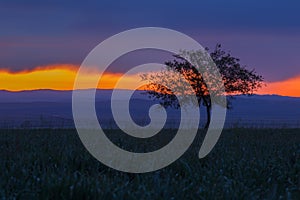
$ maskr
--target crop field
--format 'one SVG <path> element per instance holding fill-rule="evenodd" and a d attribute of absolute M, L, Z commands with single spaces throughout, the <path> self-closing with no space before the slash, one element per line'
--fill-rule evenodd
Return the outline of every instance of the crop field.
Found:
<path fill-rule="evenodd" d="M 90 155 L 81 143 L 75 129 L 12 129 L 8 130 L 2 129 L 0 133 L 0 199 L 138 199 L 267 199 L 300 199 L 300 129 L 230 129 L 224 130 L 217 144 L 209 155 L 203 159 L 198 159 L 198 153 L 205 131 L 199 130 L 198 136 L 187 152 L 177 161 L 165 168 L 154 172 L 143 174 L 132 174 L 120 172 L 109 168 L 102 164 Z M 160 134 L 164 139 L 153 138 L 149 141 L 131 141 L 127 138 L 120 139 L 119 131 L 113 130 L 106 130 L 108 137 L 117 144 L 124 148 L 140 151 L 159 148 L 167 143 L 175 133 L 171 130 L 163 130 Z"/>

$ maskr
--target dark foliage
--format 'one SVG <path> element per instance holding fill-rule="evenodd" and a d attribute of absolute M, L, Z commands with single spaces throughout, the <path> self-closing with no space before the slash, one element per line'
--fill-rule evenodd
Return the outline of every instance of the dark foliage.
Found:
<path fill-rule="evenodd" d="M 165 86 L 164 84 L 157 84 L 157 82 L 170 84 L 171 81 L 173 88 L 184 88 L 181 81 L 179 81 L 180 78 L 175 75 L 170 75 L 170 71 L 178 72 L 186 79 L 192 88 L 195 96 L 197 97 L 198 104 L 206 107 L 208 116 L 206 125 L 206 129 L 209 125 L 210 121 L 210 116 L 212 105 L 212 100 L 211 96 L 225 95 L 228 97 L 226 104 L 218 103 L 231 109 L 231 101 L 233 95 L 242 94 L 252 95 L 255 91 L 263 86 L 263 77 L 257 74 L 255 70 L 249 70 L 240 64 L 240 60 L 229 53 L 222 50 L 221 45 L 217 44 L 213 52 L 210 53 L 210 57 L 215 64 L 221 76 L 222 81 L 224 85 L 224 90 L 225 94 L 222 93 L 217 83 L 221 80 L 216 80 L 214 73 L 210 73 L 206 74 L 206 80 L 199 70 L 186 59 L 179 55 L 175 55 L 175 60 L 166 62 L 167 69 L 151 74 L 146 74 L 142 75 L 142 79 L 148 81 L 149 83 L 145 88 L 149 97 L 159 100 L 162 105 L 166 107 L 171 106 L 169 107 L 179 108 L 180 104 L 173 91 Z M 182 89 L 181 96 L 188 95 L 184 92 L 189 90 Z M 208 83 L 210 87 L 210 90 L 208 89 Z"/>

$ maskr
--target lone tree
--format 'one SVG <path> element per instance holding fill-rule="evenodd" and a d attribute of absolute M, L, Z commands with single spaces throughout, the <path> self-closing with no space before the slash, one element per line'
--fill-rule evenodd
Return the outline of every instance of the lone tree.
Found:
<path fill-rule="evenodd" d="M 166 69 L 159 72 L 155 72 L 141 75 L 142 79 L 147 81 L 149 83 L 144 87 L 146 91 L 144 94 L 146 94 L 151 98 L 158 100 L 162 106 L 167 107 L 179 108 L 180 104 L 173 91 L 165 86 L 164 84 L 157 84 L 157 82 L 171 84 L 176 87 L 182 87 L 182 82 L 177 81 L 178 77 L 168 75 L 170 71 L 177 72 L 185 78 L 192 88 L 193 92 L 197 99 L 199 107 L 202 105 L 206 107 L 207 119 L 205 128 L 208 128 L 210 123 L 211 118 L 212 100 L 211 95 L 226 95 L 227 101 L 225 105 L 220 102 L 218 104 L 225 106 L 229 109 L 232 108 L 231 100 L 233 99 L 234 95 L 243 94 L 252 95 L 255 91 L 263 86 L 263 77 L 257 74 L 255 70 L 249 70 L 244 66 L 241 65 L 239 59 L 232 56 L 229 52 L 225 52 L 222 48 L 220 44 L 216 44 L 215 50 L 209 53 L 210 57 L 215 64 L 221 76 L 222 81 L 224 85 L 224 90 L 225 94 L 218 94 L 219 90 L 210 86 L 215 83 L 209 83 L 210 89 L 209 91 L 207 81 L 215 80 L 211 75 L 208 80 L 204 80 L 204 77 L 199 70 L 181 55 L 174 55 L 175 59 L 172 61 L 165 62 Z M 185 91 L 183 87 L 181 90 L 183 96 Z M 207 47 L 205 50 L 210 51 Z"/>

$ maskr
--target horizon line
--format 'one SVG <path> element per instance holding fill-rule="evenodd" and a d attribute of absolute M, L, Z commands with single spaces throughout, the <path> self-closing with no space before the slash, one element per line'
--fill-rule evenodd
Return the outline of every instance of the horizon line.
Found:
<path fill-rule="evenodd" d="M 38 89 L 20 90 L 12 90 L 0 89 L 0 92 L 18 93 L 25 92 L 45 91 L 63 92 L 70 92 L 84 90 L 95 90 L 110 91 L 114 90 L 129 91 L 145 91 L 147 90 L 138 89 L 134 90 L 130 89 L 118 88 L 90 88 L 80 89 L 72 90 L 74 89 L 67 90 L 63 90 L 47 88 L 42 88 Z M 265 96 L 274 96 L 285 97 L 296 98 L 300 98 L 300 96 L 292 96 L 276 94 L 266 94 L 268 93 L 261 94 L 255 93 L 253 94 L 245 94 L 227 95 L 228 96 Z"/>

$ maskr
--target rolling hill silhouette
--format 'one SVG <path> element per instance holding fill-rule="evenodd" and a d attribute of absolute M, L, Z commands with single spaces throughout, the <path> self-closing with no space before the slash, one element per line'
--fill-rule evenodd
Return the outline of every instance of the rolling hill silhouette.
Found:
<path fill-rule="evenodd" d="M 0 127 L 5 128 L 12 127 L 16 128 L 23 127 L 39 127 L 70 128 L 74 126 L 72 118 L 72 91 L 40 90 L 34 90 L 32 91 L 11 92 L 9 91 L 0 91 Z M 233 104 L 233 109 L 227 111 L 226 124 L 227 127 L 292 127 L 300 127 L 300 98 L 280 96 L 276 95 L 258 95 L 248 96 L 240 95 L 234 97 Z M 135 91 L 130 101 L 130 112 L 133 119 L 138 125 L 147 125 L 150 121 L 148 116 L 148 112 L 151 105 L 157 103 L 141 93 L 143 91 Z M 112 90 L 97 90 L 95 99 L 97 114 L 101 112 L 101 118 L 99 118 L 101 125 L 107 128 L 116 128 L 110 108 L 110 101 Z M 166 127 L 172 128 L 176 128 L 180 121 L 180 110 L 167 108 L 168 118 Z M 119 90 L 118 102 L 124 100 L 124 95 L 130 91 L 127 90 Z M 205 112 L 201 110 L 201 118 L 200 127 L 205 118 Z"/>

